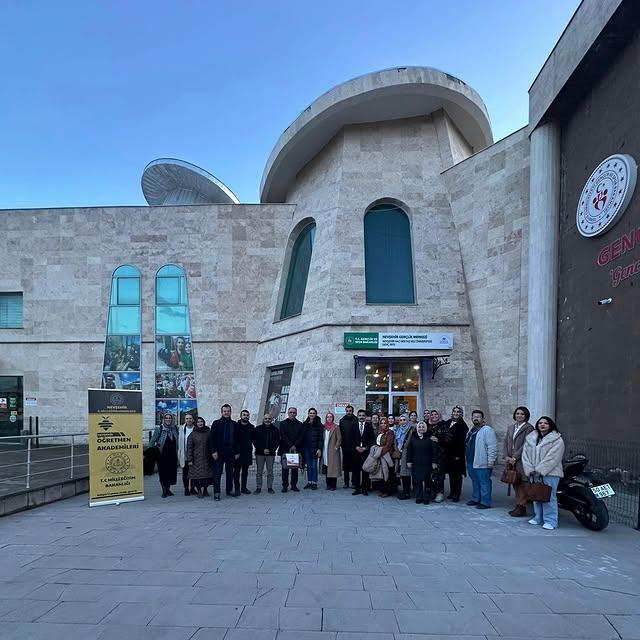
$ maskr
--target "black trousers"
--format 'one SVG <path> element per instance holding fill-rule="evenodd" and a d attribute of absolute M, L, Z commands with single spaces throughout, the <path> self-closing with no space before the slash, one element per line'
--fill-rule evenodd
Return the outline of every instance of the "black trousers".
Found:
<path fill-rule="evenodd" d="M 214 488 L 214 493 L 218 494 L 221 493 L 221 478 L 224 466 L 225 474 L 225 486 L 227 495 L 231 494 L 234 477 L 235 457 L 232 451 L 218 453 L 218 459 L 214 461 L 214 476 L 213 480 Z"/>
<path fill-rule="evenodd" d="M 327 488 L 331 488 L 335 489 L 336 487 L 337 482 L 337 478 L 332 478 L 328 477 L 327 476 L 326 481 Z"/>
<path fill-rule="evenodd" d="M 459 498 L 461 494 L 462 490 L 463 478 L 463 474 L 455 471 L 450 471 L 448 475 L 449 475 L 449 482 L 450 492 L 451 496 L 455 498 Z"/>
<path fill-rule="evenodd" d="M 283 462 L 282 471 L 282 488 L 288 488 L 289 484 L 289 472 L 291 472 L 291 487 L 297 487 L 299 471 L 298 468 L 294 468 L 290 469 L 286 467 L 286 462 Z"/>
<path fill-rule="evenodd" d="M 425 501 L 430 501 L 431 497 L 431 486 L 432 472 L 431 468 L 424 466 L 414 466 L 412 469 L 412 478 L 416 493 L 416 500 Z"/>
<path fill-rule="evenodd" d="M 191 489 L 194 485 L 194 483 L 189 481 L 189 468 L 187 464 L 185 463 L 182 470 L 182 478 L 184 490 L 187 491 Z"/>
<path fill-rule="evenodd" d="M 391 495 L 395 494 L 397 491 L 397 479 L 394 468 L 392 466 L 389 470 L 389 475 L 387 480 L 384 484 L 384 493 Z"/>
<path fill-rule="evenodd" d="M 434 469 L 431 473 L 431 484 L 432 490 L 436 493 L 444 493 L 444 473 L 441 467 L 437 468 L 439 469 Z"/>
<path fill-rule="evenodd" d="M 242 463 L 237 460 L 234 469 L 234 484 L 236 491 L 240 488 L 247 489 L 247 484 L 248 474 L 250 463 Z"/>
<path fill-rule="evenodd" d="M 345 486 L 349 486 L 350 482 L 350 473 L 351 475 L 351 480 L 354 485 L 354 475 L 353 471 L 355 451 L 343 451 L 343 462 L 344 482 Z"/>
<path fill-rule="evenodd" d="M 360 453 L 357 451 L 353 453 L 352 464 L 352 480 L 354 488 L 369 491 L 370 485 L 369 474 L 362 470 L 362 466 L 367 459 L 368 453 Z"/>

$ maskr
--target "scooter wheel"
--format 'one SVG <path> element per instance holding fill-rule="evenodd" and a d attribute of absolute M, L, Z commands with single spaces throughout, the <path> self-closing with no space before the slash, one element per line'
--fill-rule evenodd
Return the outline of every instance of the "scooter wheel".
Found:
<path fill-rule="evenodd" d="M 576 505 L 573 509 L 574 517 L 585 527 L 593 531 L 602 531 L 609 525 L 609 513 L 606 505 L 602 500 L 595 497 L 589 488 L 575 487 L 572 490 L 582 498 L 585 504 Z"/>

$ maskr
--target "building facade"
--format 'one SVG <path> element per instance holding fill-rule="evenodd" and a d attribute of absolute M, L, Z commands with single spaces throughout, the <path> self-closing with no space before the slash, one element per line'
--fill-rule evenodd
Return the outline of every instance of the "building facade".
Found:
<path fill-rule="evenodd" d="M 7 320 L 0 331 L 0 433 L 14 433 L 29 415 L 61 419 L 85 416 L 88 387 L 136 383 L 105 359 L 111 345 L 139 344 L 139 374 L 148 428 L 161 410 L 183 411 L 160 401 L 173 394 L 211 421 L 224 401 L 249 410 L 254 420 L 267 411 L 278 417 L 290 406 L 342 411 L 346 403 L 389 413 L 436 408 L 448 415 L 454 405 L 485 410 L 487 421 L 504 431 L 517 404 L 532 404 L 532 414 L 555 413 L 557 375 L 558 417 L 568 424 L 578 389 L 589 389 L 597 361 L 615 370 L 623 361 L 629 385 L 602 409 L 622 421 L 638 408 L 628 393 L 638 371 L 631 366 L 638 346 L 625 351 L 638 323 L 637 297 L 631 276 L 615 287 L 615 303 L 598 316 L 593 297 L 609 297 L 611 275 L 592 261 L 594 250 L 640 225 L 633 199 L 622 224 L 587 249 L 575 232 L 575 208 L 584 180 L 604 156 L 621 151 L 635 155 L 636 125 L 632 117 L 618 119 L 614 135 L 592 142 L 587 134 L 609 117 L 611 91 L 623 93 L 637 71 L 637 28 L 626 27 L 627 41 L 601 59 L 597 41 L 611 29 L 617 34 L 636 12 L 629 1 L 583 2 L 531 89 L 531 125 L 494 144 L 486 107 L 474 89 L 448 74 L 425 67 L 395 68 L 358 77 L 321 95 L 283 132 L 268 160 L 261 184 L 261 205 L 237 204 L 221 184 L 228 200 L 212 204 L 166 204 L 155 206 L 2 211 L 6 242 L 0 246 L 0 323 L 4 303 Z M 112 276 L 120 266 L 139 271 L 140 295 L 129 304 L 140 309 L 139 333 L 113 333 L 108 322 L 113 307 Z M 574 76 L 588 55 L 593 55 L 603 71 L 581 97 Z M 585 327 L 592 315 L 601 346 L 610 331 L 617 330 L 620 344 L 610 355 L 603 346 L 592 351 Z M 184 275 L 185 294 L 174 301 L 158 290 L 158 276 Z M 184 202 L 190 197 L 179 185 L 162 195 L 163 202 Z M 619 112 L 630 113 L 639 92 L 627 92 L 619 98 Z M 603 281 L 586 298 L 578 295 L 580 280 Z M 192 353 L 191 371 L 176 354 L 187 339 Z M 180 299 L 189 325 L 170 324 Z M 178 372 L 193 373 L 188 393 Z M 175 367 L 162 368 L 173 356 Z"/>

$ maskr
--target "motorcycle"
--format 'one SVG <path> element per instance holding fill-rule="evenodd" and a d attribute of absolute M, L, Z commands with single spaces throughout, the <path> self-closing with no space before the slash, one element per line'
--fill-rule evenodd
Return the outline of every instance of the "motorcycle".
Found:
<path fill-rule="evenodd" d="M 559 483 L 557 491 L 558 507 L 572 512 L 580 524 L 593 531 L 600 531 L 605 529 L 609 522 L 609 515 L 607 507 L 603 499 L 616 494 L 610 485 L 599 480 L 592 473 L 585 470 L 588 463 L 587 456 L 579 454 L 563 462 L 564 476 Z"/>

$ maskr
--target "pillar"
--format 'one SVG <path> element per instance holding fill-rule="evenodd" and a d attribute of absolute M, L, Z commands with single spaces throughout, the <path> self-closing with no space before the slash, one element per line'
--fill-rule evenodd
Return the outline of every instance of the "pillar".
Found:
<path fill-rule="evenodd" d="M 527 400 L 533 421 L 541 415 L 549 415 L 555 419 L 557 327 L 558 257 L 560 199 L 560 130 L 556 123 L 546 123 L 535 128 L 530 137 L 530 189 L 528 299 Z"/>

